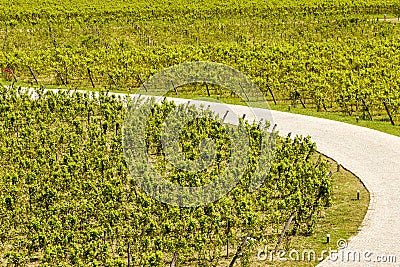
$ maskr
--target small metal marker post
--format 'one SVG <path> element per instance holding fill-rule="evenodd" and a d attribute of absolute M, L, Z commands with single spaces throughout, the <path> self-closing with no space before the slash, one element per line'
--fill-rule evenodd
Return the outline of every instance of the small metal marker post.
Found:
<path fill-rule="evenodd" d="M 223 117 L 222 122 L 224 122 L 229 112 L 229 111 L 228 109 Z"/>
<path fill-rule="evenodd" d="M 340 172 L 341 165 L 338 163 L 337 164 L 337 172 Z"/>
<path fill-rule="evenodd" d="M 326 243 L 329 244 L 330 242 L 330 234 L 327 234 L 326 237 Z"/>
<path fill-rule="evenodd" d="M 358 124 L 359 120 L 359 116 L 356 116 L 356 121 Z"/>
<path fill-rule="evenodd" d="M 360 200 L 360 190 L 357 190 L 357 200 Z"/>
<path fill-rule="evenodd" d="M 291 109 L 291 105 L 288 105 L 288 110 L 290 113 Z"/>

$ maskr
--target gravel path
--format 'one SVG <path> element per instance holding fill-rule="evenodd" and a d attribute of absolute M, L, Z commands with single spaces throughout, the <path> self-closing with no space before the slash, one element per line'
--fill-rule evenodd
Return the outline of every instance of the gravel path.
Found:
<path fill-rule="evenodd" d="M 324 262 L 320 266 L 380 266 L 385 265 L 400 266 L 400 207 L 400 181 L 400 138 L 370 129 L 328 120 L 278 112 L 273 112 L 273 117 L 278 125 L 278 129 L 283 133 L 292 132 L 297 134 L 310 135 L 318 146 L 318 150 L 336 160 L 360 178 L 367 188 L 371 195 L 370 206 L 359 233 L 350 240 L 347 252 L 353 252 L 360 253 L 360 262 L 356 264 L 351 256 L 350 262 L 346 262 L 349 257 L 344 257 L 336 262 Z M 373 262 L 374 261 L 384 260 L 384 257 L 378 258 L 378 256 L 387 256 L 395 255 L 399 263 L 393 264 Z M 364 254 L 369 252 L 373 254 Z"/>
<path fill-rule="evenodd" d="M 322 267 L 329 266 L 400 266 L 400 206 L 400 176 L 400 137 L 394 136 L 374 130 L 345 123 L 301 115 L 255 108 L 251 110 L 247 107 L 210 102 L 190 100 L 192 104 L 208 106 L 222 116 L 230 109 L 225 121 L 232 123 L 237 123 L 237 117 L 246 114 L 246 119 L 251 121 L 255 118 L 269 120 L 277 124 L 277 129 L 283 136 L 289 133 L 306 136 L 310 135 L 313 141 L 317 143 L 318 151 L 332 158 L 359 177 L 370 193 L 371 199 L 368 211 L 358 234 L 350 239 L 347 248 L 342 250 L 337 255 L 337 260 L 325 261 L 317 265 Z M 189 99 L 168 98 L 178 103 L 187 103 Z M 331 249 L 337 249 L 334 244 Z M 114 95 L 124 95 L 116 93 Z"/>

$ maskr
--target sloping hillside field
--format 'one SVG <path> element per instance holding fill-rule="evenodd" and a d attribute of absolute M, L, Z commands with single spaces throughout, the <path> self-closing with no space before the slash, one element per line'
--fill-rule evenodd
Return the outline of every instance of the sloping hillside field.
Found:
<path fill-rule="evenodd" d="M 119 1 L 56 1 L 0 1 L 0 266 L 315 266 L 332 252 L 347 246 L 348 239 L 358 232 L 370 203 L 370 196 L 359 178 L 327 156 L 320 154 L 312 136 L 281 136 L 272 120 L 252 120 L 251 113 L 239 118 L 238 123 L 227 124 L 226 115 L 218 115 L 208 108 L 168 101 L 165 95 L 183 98 L 205 97 L 210 100 L 250 105 L 335 119 L 369 127 L 400 136 L 400 2 L 396 0 L 369 0 L 209 1 Z M 146 85 L 146 81 L 162 70 L 187 62 L 212 62 L 231 67 L 252 80 L 266 100 L 253 101 L 246 85 L 238 84 L 239 91 L 203 81 L 176 86 L 172 80 L 163 85 L 170 92 L 156 100 L 143 96 L 154 94 Z M 137 93 L 133 99 L 124 93 Z"/>

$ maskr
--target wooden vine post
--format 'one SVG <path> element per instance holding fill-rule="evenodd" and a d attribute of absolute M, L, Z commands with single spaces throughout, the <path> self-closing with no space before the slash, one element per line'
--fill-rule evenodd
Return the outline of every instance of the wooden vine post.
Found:
<path fill-rule="evenodd" d="M 389 109 L 387 104 L 386 101 L 383 101 L 384 106 L 389 118 L 392 125 L 395 126 L 395 124 L 392 116 Z"/>
<path fill-rule="evenodd" d="M 28 65 L 28 68 L 35 81 L 37 85 L 39 84 L 35 74 L 32 68 Z"/>
<path fill-rule="evenodd" d="M 92 77 L 91 72 L 89 68 L 87 68 L 88 76 L 90 81 L 93 88 L 95 88 L 95 87 Z"/>

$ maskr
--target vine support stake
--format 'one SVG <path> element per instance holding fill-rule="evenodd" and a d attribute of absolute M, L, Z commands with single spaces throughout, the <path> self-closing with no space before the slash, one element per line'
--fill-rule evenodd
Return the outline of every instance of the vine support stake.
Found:
<path fill-rule="evenodd" d="M 89 68 L 87 68 L 88 76 L 90 81 L 93 88 L 95 88 L 95 87 L 92 77 L 91 72 Z"/>
<path fill-rule="evenodd" d="M 240 256 L 243 249 L 246 244 L 247 241 L 250 236 L 250 233 L 248 233 L 243 239 L 242 243 L 239 246 L 236 253 L 232 259 L 232 260 L 229 265 L 229 267 L 233 267 L 235 262 L 239 257 Z"/>
<path fill-rule="evenodd" d="M 178 254 L 179 253 L 175 252 L 171 263 L 170 266 L 171 267 L 175 267 L 178 259 Z"/>
<path fill-rule="evenodd" d="M 360 200 L 360 190 L 357 190 L 357 200 Z"/>
<path fill-rule="evenodd" d="M 16 76 L 12 68 L 10 67 L 9 69 L 14 80 L 13 85 L 14 83 L 14 82 L 18 82 L 16 78 Z"/>
<path fill-rule="evenodd" d="M 383 101 L 384 106 L 387 113 L 389 117 L 390 121 L 393 126 L 395 126 L 395 124 L 389 109 L 387 105 L 386 101 Z"/>
<path fill-rule="evenodd" d="M 53 31 L 51 27 L 50 23 L 48 23 L 48 28 L 50 36 L 51 39 L 53 44 L 54 48 L 57 48 L 56 39 L 55 39 Z"/>
<path fill-rule="evenodd" d="M 305 108 L 306 108 L 304 101 L 303 101 L 301 96 L 299 92 L 297 90 L 296 93 L 296 98 L 297 96 L 300 102 L 304 109 Z"/>
<path fill-rule="evenodd" d="M 35 81 L 37 85 L 39 84 L 35 74 L 32 68 L 28 65 L 28 68 Z"/>
<path fill-rule="evenodd" d="M 115 80 L 111 74 L 109 73 L 108 72 L 108 77 L 109 77 L 111 81 L 114 85 L 115 86 L 117 87 L 118 86 Z"/>
<path fill-rule="evenodd" d="M 172 85 L 176 95 L 178 95 L 178 91 L 173 82 L 171 81 L 170 81 Z"/>
<path fill-rule="evenodd" d="M 209 87 L 207 82 L 205 81 L 204 80 L 206 87 L 208 97 L 210 97 Z"/>
<path fill-rule="evenodd" d="M 148 91 L 147 88 L 141 78 L 139 74 L 138 77 L 140 83 L 144 88 L 146 92 Z"/>
<path fill-rule="evenodd" d="M 66 82 L 59 71 L 56 69 L 55 70 L 59 77 L 64 86 L 67 86 Z"/>
<path fill-rule="evenodd" d="M 273 100 L 274 104 L 277 105 L 277 101 L 276 100 L 273 92 L 270 86 L 267 84 L 267 88 L 271 95 Z"/>
<path fill-rule="evenodd" d="M 275 251 L 278 251 L 279 246 L 283 240 L 287 231 L 289 228 L 290 224 L 294 218 L 296 214 L 296 211 L 295 211 L 293 212 L 292 212 L 288 220 L 285 224 L 284 228 L 279 238 L 275 248 Z"/>
<path fill-rule="evenodd" d="M 226 243 L 226 259 L 230 258 L 229 257 L 229 240 L 230 226 L 230 222 L 228 219 L 227 225 L 227 229 L 226 234 L 227 238 Z"/>
<path fill-rule="evenodd" d="M 372 117 L 370 112 L 368 106 L 367 106 L 365 101 L 363 97 L 362 99 L 361 99 L 365 110 L 369 116 L 371 121 L 372 121 Z"/>
<path fill-rule="evenodd" d="M 326 112 L 327 112 L 327 108 L 325 104 L 324 99 L 322 99 L 322 105 L 325 111 Z"/>
<path fill-rule="evenodd" d="M 273 129 L 272 127 L 271 133 L 268 139 L 269 148 L 270 147 L 274 144 L 272 144 L 273 138 L 273 136 L 277 127 L 277 124 L 274 124 Z"/>
<path fill-rule="evenodd" d="M 223 123 L 226 118 L 229 112 L 229 110 L 227 110 L 224 115 L 222 121 Z"/>

